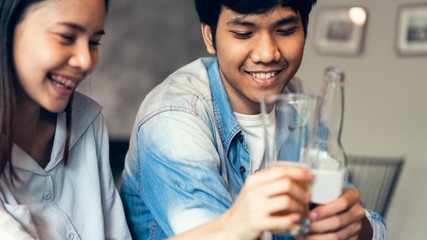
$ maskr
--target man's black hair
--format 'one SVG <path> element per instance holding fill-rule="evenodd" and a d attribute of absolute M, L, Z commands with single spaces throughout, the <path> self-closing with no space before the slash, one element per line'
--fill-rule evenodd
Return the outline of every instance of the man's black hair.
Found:
<path fill-rule="evenodd" d="M 195 0 L 195 5 L 200 21 L 201 22 L 206 24 L 211 27 L 213 40 L 215 44 L 215 34 L 219 17 L 222 7 L 224 7 L 241 14 L 259 14 L 268 12 L 277 6 L 289 7 L 293 9 L 294 11 L 299 13 L 302 21 L 305 37 L 307 34 L 307 28 L 308 18 L 313 6 L 318 0 Z"/>

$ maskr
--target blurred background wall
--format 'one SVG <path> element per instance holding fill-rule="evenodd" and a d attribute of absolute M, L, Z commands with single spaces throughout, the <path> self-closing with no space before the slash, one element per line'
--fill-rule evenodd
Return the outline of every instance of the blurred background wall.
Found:
<path fill-rule="evenodd" d="M 397 27 L 397 12 L 400 5 L 412 3 L 427 3 L 426 0 L 325 0 L 321 0 L 317 7 L 326 6 L 356 5 L 365 7 L 368 12 L 368 17 L 363 53 L 357 57 L 341 57 L 321 55 L 316 52 L 313 47 L 312 37 L 308 39 L 305 55 L 302 66 L 298 74 L 303 79 L 315 90 L 320 91 L 320 81 L 324 68 L 330 65 L 337 65 L 345 69 L 346 79 L 345 117 L 342 142 L 348 154 L 375 156 L 404 156 L 406 161 L 389 209 L 386 218 L 389 240 L 411 239 L 416 240 L 426 239 L 427 231 L 425 216 L 427 216 L 427 189 L 424 185 L 427 181 L 427 55 L 416 57 L 400 57 L 395 50 L 395 43 Z M 315 9 L 312 16 L 312 21 L 309 29 L 312 33 L 316 25 L 315 21 L 317 13 Z"/>
<path fill-rule="evenodd" d="M 406 161 L 386 218 L 389 240 L 412 239 L 425 239 L 427 232 L 425 216 L 427 216 L 427 191 L 424 185 L 427 181 L 427 56 L 403 57 L 396 53 L 395 48 L 397 12 L 400 5 L 411 3 L 427 3 L 427 0 L 345 0 L 321 0 L 315 8 L 310 19 L 309 34 L 314 32 L 319 6 L 362 6 L 369 12 L 363 51 L 360 55 L 348 57 L 319 54 L 313 47 L 313 35 L 309 35 L 303 63 L 298 74 L 314 91 L 319 91 L 323 72 L 327 66 L 334 65 L 342 67 L 346 73 L 346 107 L 342 142 L 348 154 L 367 156 L 405 157 Z M 111 139 L 127 140 L 139 105 L 148 92 L 177 68 L 201 56 L 207 56 L 200 33 L 199 22 L 191 0 L 162 0 L 150 1 L 112 0 L 106 27 L 107 34 L 102 41 L 99 68 L 79 89 L 102 103 Z"/>

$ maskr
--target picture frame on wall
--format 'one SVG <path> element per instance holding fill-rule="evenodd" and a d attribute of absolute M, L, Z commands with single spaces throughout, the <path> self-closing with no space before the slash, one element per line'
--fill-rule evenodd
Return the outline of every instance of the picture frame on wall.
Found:
<path fill-rule="evenodd" d="M 401 5 L 398 9 L 397 25 L 396 42 L 396 49 L 398 53 L 403 56 L 408 56 L 427 55 L 427 3 L 421 3 L 417 4 L 411 4 Z"/>
<path fill-rule="evenodd" d="M 362 7 L 350 7 L 345 6 L 341 7 L 322 7 L 318 9 L 316 25 L 313 42 L 316 50 L 321 54 L 355 56 L 362 53 L 365 32 L 367 20 L 367 10 Z"/>

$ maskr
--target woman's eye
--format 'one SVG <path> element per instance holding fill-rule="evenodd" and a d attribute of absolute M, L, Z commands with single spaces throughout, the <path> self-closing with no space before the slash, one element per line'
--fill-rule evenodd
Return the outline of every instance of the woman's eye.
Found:
<path fill-rule="evenodd" d="M 252 36 L 252 32 L 233 32 L 234 37 L 238 38 L 239 39 L 246 39 Z"/>
<path fill-rule="evenodd" d="M 98 41 L 90 41 L 89 44 L 95 46 L 99 46 L 102 44 Z"/>
<path fill-rule="evenodd" d="M 72 35 L 63 34 L 59 34 L 60 37 L 64 40 L 68 42 L 73 42 L 74 40 L 74 36 Z"/>
<path fill-rule="evenodd" d="M 99 45 L 100 47 L 101 45 L 100 41 L 90 41 L 89 44 L 90 48 L 94 50 L 98 49 Z"/>

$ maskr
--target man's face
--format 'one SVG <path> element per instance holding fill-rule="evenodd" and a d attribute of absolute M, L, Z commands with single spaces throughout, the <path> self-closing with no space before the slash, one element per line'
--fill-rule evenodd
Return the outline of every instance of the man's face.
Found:
<path fill-rule="evenodd" d="M 304 32 L 300 16 L 292 9 L 279 6 L 266 13 L 245 15 L 237 13 L 227 8 L 223 8 L 219 17 L 216 33 L 215 48 L 212 44 L 212 37 L 209 26 L 202 24 L 203 37 L 209 53 L 216 54 L 219 62 L 219 71 L 232 107 L 235 112 L 246 114 L 256 114 L 260 112 L 260 98 L 263 93 L 280 93 L 297 71 L 301 63 L 305 42 Z"/>

